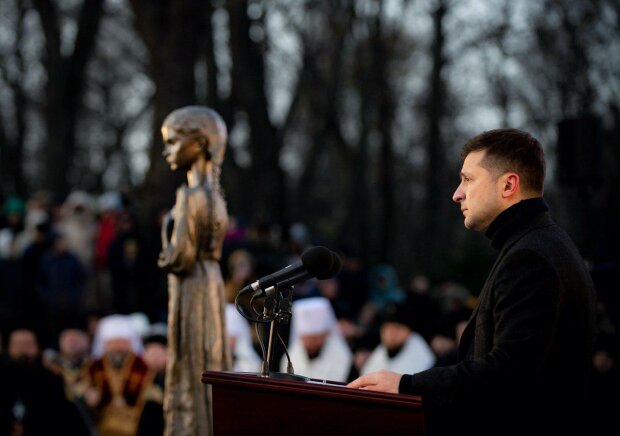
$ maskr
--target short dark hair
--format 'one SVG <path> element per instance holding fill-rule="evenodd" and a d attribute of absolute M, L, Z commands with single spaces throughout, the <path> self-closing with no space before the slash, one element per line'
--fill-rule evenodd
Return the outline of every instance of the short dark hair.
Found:
<path fill-rule="evenodd" d="M 510 171 L 519 174 L 522 186 L 526 191 L 543 192 L 545 173 L 545 163 L 544 152 L 538 140 L 528 133 L 515 129 L 497 129 L 486 131 L 476 136 L 463 145 L 460 156 L 464 159 L 473 151 L 487 151 L 481 165 L 491 172 L 500 175 Z"/>

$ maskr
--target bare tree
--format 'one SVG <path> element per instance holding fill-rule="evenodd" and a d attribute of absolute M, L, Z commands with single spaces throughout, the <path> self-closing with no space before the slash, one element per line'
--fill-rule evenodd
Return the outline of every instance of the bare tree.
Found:
<path fill-rule="evenodd" d="M 79 11 L 76 21 L 77 32 L 71 50 L 67 54 L 61 35 L 61 12 L 53 0 L 33 0 L 33 5 L 38 12 L 45 39 L 45 64 L 47 76 L 44 117 L 46 126 L 45 164 L 45 177 L 46 187 L 60 195 L 66 194 L 70 188 L 69 176 L 76 147 L 75 129 L 81 106 L 81 100 L 85 84 L 85 72 L 86 66 L 94 50 L 98 28 L 101 20 L 103 0 L 84 0 Z"/>
<path fill-rule="evenodd" d="M 425 116 L 427 125 L 426 136 L 427 150 L 426 181 L 425 188 L 426 192 L 423 217 L 424 224 L 420 239 L 426 253 L 421 260 L 426 271 L 434 271 L 438 265 L 438 260 L 444 252 L 445 247 L 446 223 L 443 218 L 445 209 L 446 200 L 449 196 L 446 187 L 446 173 L 447 167 L 444 140 L 442 132 L 446 114 L 447 85 L 444 78 L 448 61 L 445 54 L 446 40 L 445 20 L 450 8 L 450 0 L 438 0 L 431 14 L 433 25 L 433 33 L 430 51 L 430 56 L 432 64 L 430 75 L 428 79 L 429 89 L 426 99 L 426 107 Z"/>
<path fill-rule="evenodd" d="M 12 46 L 0 59 L 0 79 L 10 91 L 11 95 L 13 122 L 7 122 L 6 126 L 15 126 L 9 130 L 5 126 L 6 118 L 0 120 L 0 172 L 3 189 L 22 196 L 27 193 L 27 185 L 24 175 L 23 165 L 26 127 L 26 115 L 28 100 L 24 87 L 24 61 L 20 45 L 24 32 L 24 16 L 26 9 L 22 2 L 14 2 L 13 8 L 15 21 L 13 21 L 15 38 Z M 14 67 L 11 72 L 11 62 Z"/>
<path fill-rule="evenodd" d="M 305 130 L 310 139 L 309 147 L 304 154 L 304 164 L 291 200 L 294 205 L 293 211 L 295 219 L 313 221 L 330 213 L 325 209 L 337 208 L 332 199 L 321 198 L 317 183 L 321 173 L 327 175 L 332 192 L 346 195 L 347 189 L 338 190 L 335 185 L 346 184 L 351 148 L 347 147 L 341 131 L 342 105 L 348 72 L 346 44 L 349 39 L 354 15 L 353 2 L 326 2 L 307 6 L 306 17 L 312 14 L 322 18 L 314 20 L 320 23 L 321 29 L 317 29 L 317 25 L 310 25 L 297 29 L 302 45 L 302 62 L 291 107 L 297 106 L 297 118 L 295 122 L 295 129 Z M 344 164 L 331 166 L 327 170 L 321 162 L 327 157 L 334 159 L 338 156 L 338 152 L 344 160 Z M 326 199 L 331 203 L 328 208 L 322 207 Z M 289 121 L 294 114 L 291 108 L 289 112 Z M 317 33 L 322 33 L 322 38 L 317 37 Z"/>
<path fill-rule="evenodd" d="M 153 85 L 146 74 L 146 50 L 133 25 L 133 15 L 129 5 L 122 3 L 109 3 L 105 5 L 97 46 L 87 69 L 87 83 L 85 88 L 83 110 L 78 125 L 75 169 L 77 182 L 84 189 L 98 193 L 108 189 L 119 190 L 126 193 L 132 192 L 142 176 L 132 165 L 136 157 L 135 151 L 144 145 L 140 143 L 131 142 L 133 133 L 150 125 Z"/>
<path fill-rule="evenodd" d="M 232 91 L 235 106 L 247 113 L 251 134 L 249 148 L 252 161 L 250 173 L 252 195 L 250 201 L 254 219 L 258 221 L 272 223 L 284 223 L 286 215 L 285 177 L 279 163 L 280 152 L 282 148 L 282 139 L 270 118 L 268 101 L 266 93 L 265 66 L 265 47 L 262 41 L 253 41 L 250 36 L 251 26 L 261 26 L 260 17 L 253 20 L 248 16 L 248 0 L 235 0 L 227 3 L 230 25 L 230 43 L 233 64 L 232 71 L 233 82 Z"/>
<path fill-rule="evenodd" d="M 160 131 L 161 125 L 167 114 L 180 107 L 196 103 L 196 83 L 194 73 L 204 34 L 207 2 L 200 0 L 177 1 L 169 0 L 154 2 L 147 0 L 131 0 L 138 30 L 144 41 L 148 52 L 148 73 L 154 84 L 153 107 L 152 144 L 149 150 L 149 167 L 140 190 L 143 224 L 152 223 L 159 210 L 170 207 L 173 201 L 176 188 L 181 184 L 182 174 L 172 174 L 161 155 L 163 148 Z"/>

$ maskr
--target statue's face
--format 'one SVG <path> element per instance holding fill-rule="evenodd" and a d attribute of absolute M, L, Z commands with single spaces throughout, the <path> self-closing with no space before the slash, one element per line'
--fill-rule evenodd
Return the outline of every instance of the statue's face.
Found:
<path fill-rule="evenodd" d="M 172 170 L 183 169 L 189 168 L 198 158 L 202 152 L 200 144 L 198 140 L 198 135 L 188 135 L 180 132 L 170 125 L 164 125 L 162 128 L 162 133 L 164 144 L 163 156 L 169 164 Z"/>

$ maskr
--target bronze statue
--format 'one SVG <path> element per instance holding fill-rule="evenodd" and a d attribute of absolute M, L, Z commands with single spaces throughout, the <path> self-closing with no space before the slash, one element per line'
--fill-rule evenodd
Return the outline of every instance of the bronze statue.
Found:
<path fill-rule="evenodd" d="M 226 126 L 218 113 L 206 107 L 188 106 L 176 110 L 169 114 L 163 123 L 162 132 L 165 148 L 163 154 L 172 169 L 187 171 L 187 184 L 178 188 L 174 208 L 164 219 L 162 227 L 162 250 L 158 262 L 159 266 L 169 272 L 168 358 L 165 386 L 164 408 L 166 423 L 165 435 L 207 435 L 212 433 L 210 390 L 201 381 L 202 370 L 228 370 L 232 368 L 232 360 L 227 341 L 225 325 L 225 293 L 219 263 L 228 220 L 226 205 L 221 189 L 219 178 L 227 140 Z"/>

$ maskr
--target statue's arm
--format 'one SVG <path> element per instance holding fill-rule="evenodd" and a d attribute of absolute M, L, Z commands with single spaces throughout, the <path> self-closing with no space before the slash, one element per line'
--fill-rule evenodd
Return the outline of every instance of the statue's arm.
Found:
<path fill-rule="evenodd" d="M 188 211 L 188 198 L 186 188 L 180 188 L 177 192 L 176 202 L 173 210 L 164 217 L 161 234 L 162 240 L 162 249 L 158 261 L 158 266 L 166 271 L 177 274 L 187 273 L 191 271 L 196 259 L 196 242 L 195 223 L 193 223 Z"/>

